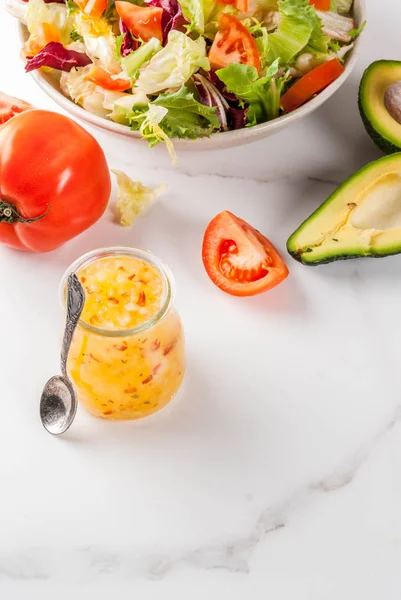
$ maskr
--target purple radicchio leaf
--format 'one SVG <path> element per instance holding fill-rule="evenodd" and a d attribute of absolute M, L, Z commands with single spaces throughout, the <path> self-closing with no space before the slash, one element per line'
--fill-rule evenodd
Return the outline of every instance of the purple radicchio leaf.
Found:
<path fill-rule="evenodd" d="M 92 62 L 88 56 L 84 53 L 66 49 L 61 43 L 55 42 L 50 42 L 36 55 L 32 57 L 27 57 L 27 62 L 25 67 L 25 71 L 28 72 L 44 66 L 68 72 L 74 67 L 84 67 Z"/>
<path fill-rule="evenodd" d="M 193 79 L 198 91 L 201 103 L 207 106 L 212 106 L 216 108 L 216 112 L 220 122 L 222 131 L 228 131 L 227 112 L 230 107 L 225 99 L 213 84 L 205 77 L 198 73 L 193 76 Z"/>
<path fill-rule="evenodd" d="M 220 92 L 228 102 L 232 102 L 236 104 L 240 103 L 237 97 L 234 93 L 232 93 L 227 91 L 224 84 L 218 77 L 215 71 L 210 71 L 208 74 L 210 80 L 213 84 Z"/>
<path fill-rule="evenodd" d="M 136 50 L 140 46 L 139 42 L 134 39 L 130 31 L 122 19 L 120 19 L 119 26 L 121 34 L 124 36 L 120 52 L 122 57 L 128 56 L 131 52 Z"/>
<path fill-rule="evenodd" d="M 227 112 L 227 117 L 230 129 L 235 130 L 243 128 L 246 126 L 246 120 L 247 122 L 246 115 L 249 108 L 235 108 L 230 106 Z"/>
<path fill-rule="evenodd" d="M 228 103 L 227 118 L 230 129 L 240 129 L 246 126 L 246 115 L 248 108 L 241 107 L 238 97 L 233 93 L 227 91 L 223 82 L 218 77 L 214 71 L 210 71 L 208 74 L 209 79 Z"/>
<path fill-rule="evenodd" d="M 177 30 L 185 33 L 185 27 L 188 23 L 184 17 L 182 11 L 181 6 L 177 0 L 147 0 L 146 4 L 149 6 L 155 6 L 163 9 L 162 21 L 163 41 L 163 45 L 167 42 L 168 33 L 172 30 Z"/>

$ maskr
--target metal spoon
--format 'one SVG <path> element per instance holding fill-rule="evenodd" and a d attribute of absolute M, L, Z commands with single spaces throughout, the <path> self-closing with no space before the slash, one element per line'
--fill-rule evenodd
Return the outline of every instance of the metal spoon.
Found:
<path fill-rule="evenodd" d="M 70 274 L 67 283 L 68 292 L 67 301 L 67 315 L 61 353 L 61 368 L 62 376 L 54 376 L 47 382 L 42 393 L 40 404 L 40 417 L 43 425 L 48 432 L 54 435 L 59 435 L 65 432 L 71 425 L 75 417 L 77 406 L 77 402 L 74 389 L 68 377 L 66 368 L 67 360 L 73 336 L 84 306 L 85 300 L 85 296 L 84 291 L 79 280 L 75 274 Z"/>

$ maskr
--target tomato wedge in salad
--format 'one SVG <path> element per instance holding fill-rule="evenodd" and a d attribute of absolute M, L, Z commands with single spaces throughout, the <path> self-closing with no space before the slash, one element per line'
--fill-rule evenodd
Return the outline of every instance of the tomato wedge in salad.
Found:
<path fill-rule="evenodd" d="M 22 100 L 17 99 L 2 92 L 0 92 L 0 125 L 4 124 L 17 114 L 33 109 L 32 105 Z"/>
<path fill-rule="evenodd" d="M 252 296 L 266 291 L 278 285 L 288 276 L 289 272 L 287 267 L 277 250 L 268 239 L 245 221 L 237 217 L 227 210 L 216 216 L 210 223 L 205 232 L 202 250 L 202 258 L 207 273 L 214 284 L 222 290 L 232 295 L 239 296 Z"/>
<path fill-rule="evenodd" d="M 219 30 L 216 35 L 209 52 L 209 58 L 212 70 L 216 70 L 227 67 L 230 63 L 240 63 L 256 67 L 259 72 L 261 65 L 259 52 L 254 38 L 240 21 L 231 15 L 225 13 L 221 13 L 218 20 Z"/>
<path fill-rule="evenodd" d="M 285 111 L 290 112 L 298 108 L 324 89 L 341 75 L 345 70 L 340 61 L 336 58 L 322 64 L 311 71 L 302 77 L 293 85 L 289 89 L 282 97 L 281 102 L 281 106 Z"/>
<path fill-rule="evenodd" d="M 118 0 L 114 3 L 119 16 L 134 36 L 139 38 L 143 41 L 148 41 L 152 38 L 156 38 L 163 41 L 162 23 L 163 9 L 159 7 L 149 6 L 138 6 L 126 1 Z"/>
<path fill-rule="evenodd" d="M 114 91 L 119 91 L 123 92 L 131 88 L 131 84 L 129 80 L 121 78 L 113 79 L 111 75 L 105 70 L 100 67 L 96 66 L 86 75 L 85 79 L 107 90 Z"/>

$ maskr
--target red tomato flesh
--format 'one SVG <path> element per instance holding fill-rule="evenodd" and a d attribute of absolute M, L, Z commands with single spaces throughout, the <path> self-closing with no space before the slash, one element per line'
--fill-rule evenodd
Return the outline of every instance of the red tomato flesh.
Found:
<path fill-rule="evenodd" d="M 330 11 L 331 4 L 331 0 L 309 0 L 309 4 L 314 6 L 317 10 L 324 11 Z"/>
<path fill-rule="evenodd" d="M 85 79 L 107 90 L 114 91 L 125 91 L 131 88 L 131 83 L 127 80 L 121 78 L 113 79 L 109 73 L 100 67 L 95 66 L 88 74 Z"/>
<path fill-rule="evenodd" d="M 209 58 L 212 70 L 216 70 L 227 67 L 230 63 L 239 63 L 254 66 L 259 72 L 261 66 L 260 61 L 260 57 L 255 39 L 253 37 L 240 21 L 231 15 L 221 13 L 218 20 L 219 30 L 216 35 L 209 52 Z"/>
<path fill-rule="evenodd" d="M 286 112 L 290 112 L 298 108 L 324 89 L 342 74 L 345 70 L 339 59 L 334 59 L 320 65 L 302 77 L 282 96 L 281 105 Z"/>
<path fill-rule="evenodd" d="M 4 124 L 13 117 L 18 114 L 28 110 L 33 109 L 32 105 L 26 102 L 13 97 L 1 92 L 0 93 L 0 125 Z"/>
<path fill-rule="evenodd" d="M 258 231 L 243 220 L 237 217 L 227 210 L 216 216 L 207 227 L 204 237 L 202 251 L 202 258 L 207 273 L 214 284 L 222 290 L 232 295 L 239 296 L 250 296 L 264 292 L 276 286 L 284 280 L 289 274 L 288 268 L 272 243 Z"/>
<path fill-rule="evenodd" d="M 159 7 L 147 6 L 138 6 L 125 1 L 116 0 L 115 5 L 116 9 L 119 16 L 134 36 L 146 42 L 154 37 L 161 41 L 163 40 L 162 23 L 163 9 Z"/>

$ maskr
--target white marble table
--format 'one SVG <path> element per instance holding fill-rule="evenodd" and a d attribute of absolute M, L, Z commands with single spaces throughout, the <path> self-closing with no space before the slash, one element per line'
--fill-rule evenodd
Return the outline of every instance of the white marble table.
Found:
<path fill-rule="evenodd" d="M 294 229 L 348 174 L 381 155 L 364 132 L 357 110 L 357 86 L 364 67 L 377 58 L 400 59 L 400 0 L 368 0 L 369 22 L 360 63 L 343 88 L 320 110 L 300 124 L 266 141 L 230 151 L 180 154 L 180 166 L 174 171 L 163 149 L 147 150 L 145 146 L 92 130 L 106 151 L 110 165 L 148 184 L 168 182 L 169 192 L 151 212 L 128 231 L 112 223 L 112 210 L 95 227 L 54 254 L 32 256 L 0 248 L 1 396 L 0 447 L 0 596 L 1 600 L 88 599 L 261 600 L 398 600 L 401 596 L 401 258 L 355 261 L 309 269 L 287 258 L 292 274 L 285 284 L 261 297 L 242 301 L 223 294 L 207 280 L 200 258 L 200 243 L 207 222 L 226 207 L 266 232 L 285 254 L 285 240 Z M 38 421 L 38 398 L 44 381 L 57 370 L 59 333 L 63 318 L 57 296 L 58 281 L 65 267 L 80 254 L 95 247 L 117 243 L 147 247 L 168 261 L 177 278 L 177 303 L 185 323 L 189 364 L 188 375 L 179 400 L 157 418 L 135 424 L 111 424 L 92 419 L 80 411 L 71 432 L 61 440 L 46 435 Z M 0 88 L 48 109 L 58 110 L 23 72 L 14 22 L 0 6 Z"/>

